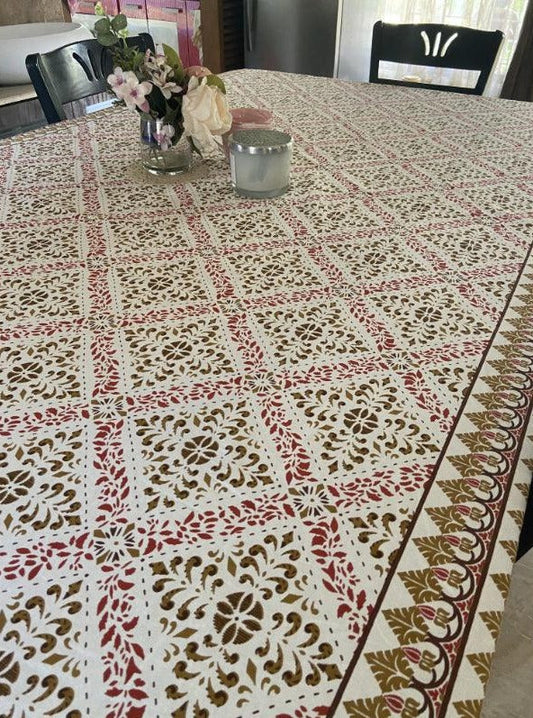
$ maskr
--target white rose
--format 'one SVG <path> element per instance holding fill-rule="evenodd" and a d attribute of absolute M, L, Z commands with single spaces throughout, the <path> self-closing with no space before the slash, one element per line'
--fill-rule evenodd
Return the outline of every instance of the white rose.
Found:
<path fill-rule="evenodd" d="M 191 137 L 199 152 L 205 157 L 218 153 L 222 142 L 221 136 L 231 128 L 232 120 L 228 105 L 226 96 L 218 87 L 207 84 L 207 78 L 190 77 L 187 92 L 183 99 L 182 108 L 185 134 Z"/>

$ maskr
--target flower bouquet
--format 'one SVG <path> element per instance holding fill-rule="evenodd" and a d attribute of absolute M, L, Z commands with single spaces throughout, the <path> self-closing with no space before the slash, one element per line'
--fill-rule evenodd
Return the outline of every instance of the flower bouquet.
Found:
<path fill-rule="evenodd" d="M 141 139 L 143 150 L 143 163 L 147 169 L 156 172 L 175 172 L 190 168 L 190 147 L 204 158 L 219 154 L 222 149 L 222 136 L 230 129 L 232 122 L 223 81 L 206 68 L 198 66 L 184 68 L 177 52 L 167 44 L 162 44 L 162 51 L 155 54 L 148 50 L 143 54 L 137 47 L 128 45 L 126 41 L 128 34 L 126 15 L 120 14 L 110 18 L 105 12 L 101 4 L 97 2 L 96 13 L 101 16 L 94 25 L 94 34 L 99 43 L 111 50 L 114 71 L 107 78 L 110 89 L 123 104 L 139 113 L 141 118 Z M 188 140 L 187 151 L 177 148 L 182 137 Z"/>

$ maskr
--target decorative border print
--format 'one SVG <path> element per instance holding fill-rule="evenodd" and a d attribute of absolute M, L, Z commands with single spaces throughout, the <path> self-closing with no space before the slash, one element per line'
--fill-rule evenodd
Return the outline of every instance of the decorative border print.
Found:
<path fill-rule="evenodd" d="M 533 262 L 530 254 L 508 306 L 496 331 L 421 504 L 417 515 L 367 630 L 356 651 L 328 715 L 362 718 L 455 716 L 462 718 L 479 716 L 509 582 L 531 474 L 531 439 L 528 435 L 533 391 Z"/>

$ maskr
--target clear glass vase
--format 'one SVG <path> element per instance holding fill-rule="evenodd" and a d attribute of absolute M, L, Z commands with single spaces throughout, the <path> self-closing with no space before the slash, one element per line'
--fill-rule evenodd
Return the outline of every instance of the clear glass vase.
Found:
<path fill-rule="evenodd" d="M 158 175 L 176 175 L 187 171 L 191 168 L 192 160 L 192 154 L 190 144 L 187 138 L 183 136 L 183 128 L 176 128 L 164 123 L 162 119 L 147 119 L 140 117 L 141 164 L 148 172 Z"/>

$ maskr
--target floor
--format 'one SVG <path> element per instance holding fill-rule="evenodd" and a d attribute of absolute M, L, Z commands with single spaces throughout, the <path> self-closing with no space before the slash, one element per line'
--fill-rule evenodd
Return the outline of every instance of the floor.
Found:
<path fill-rule="evenodd" d="M 486 691 L 486 696 L 480 718 L 533 718 L 533 704 L 531 686 L 533 679 L 533 549 L 530 549 L 516 564 L 512 574 L 511 587 L 504 614 L 501 632 L 496 643 L 496 650 Z"/>

